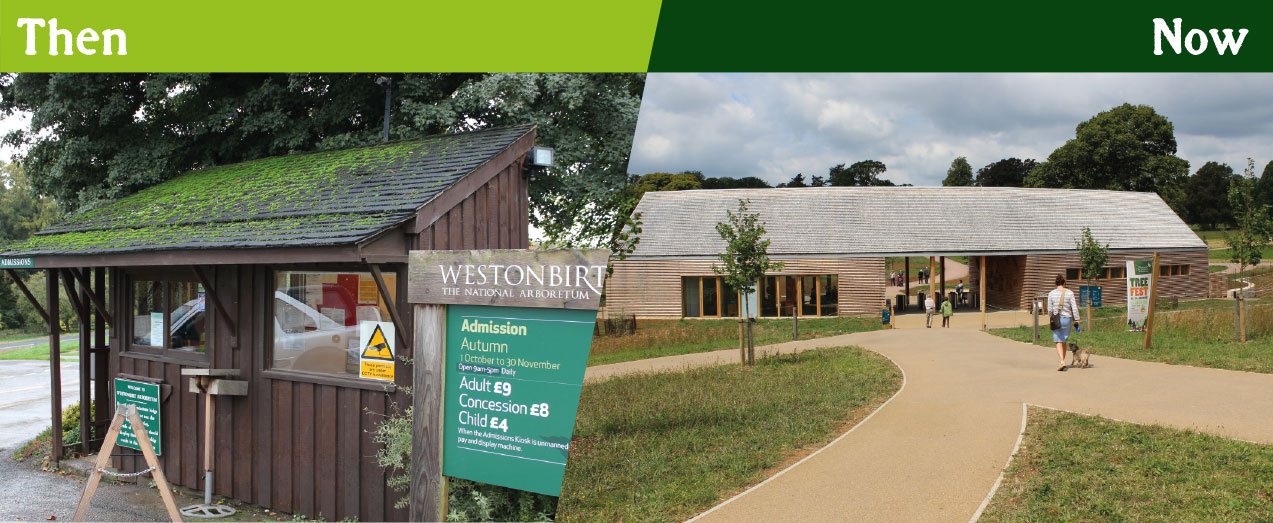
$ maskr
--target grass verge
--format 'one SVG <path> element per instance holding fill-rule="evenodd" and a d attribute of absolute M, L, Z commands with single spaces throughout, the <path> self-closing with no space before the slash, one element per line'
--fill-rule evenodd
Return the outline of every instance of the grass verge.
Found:
<path fill-rule="evenodd" d="M 684 372 L 623 377 L 584 386 L 571 454 L 557 513 L 557 521 L 682 521 L 767 476 L 775 468 L 815 449 L 867 415 L 900 387 L 901 373 L 888 359 L 858 348 L 838 348 L 765 358 L 752 368 L 729 366 L 694 369 Z"/>
<path fill-rule="evenodd" d="M 738 319 L 714 320 L 661 320 L 640 321 L 634 334 L 619 336 L 597 336 L 592 342 L 588 365 L 591 366 L 665 356 L 712 351 L 739 347 Z M 799 319 L 800 339 L 807 339 L 880 329 L 882 326 L 878 317 L 836 317 Z M 756 346 L 791 341 L 792 319 L 758 319 L 753 329 Z"/>
<path fill-rule="evenodd" d="M 1273 520 L 1273 446 L 1255 444 L 1157 426 L 1146 426 L 1032 407 L 1021 450 L 1005 473 L 1004 481 L 980 521 L 1266 521 Z"/>
<path fill-rule="evenodd" d="M 1136 360 L 1266 373 L 1273 373 L 1273 304 L 1249 305 L 1250 334 L 1246 343 L 1234 341 L 1233 306 L 1231 301 L 1217 306 L 1210 302 L 1223 302 L 1223 300 L 1209 300 L 1205 302 L 1181 302 L 1181 309 L 1157 314 L 1151 349 L 1143 349 L 1144 333 L 1126 332 L 1123 324 L 1124 316 L 1103 311 L 1096 315 L 1096 329 L 1075 333 L 1072 340 L 1092 348 L 1095 357 L 1107 356 Z M 1032 326 L 990 330 L 992 334 L 1027 343 L 1034 341 Z M 1041 321 L 1039 346 L 1053 346 L 1044 316 Z M 1085 320 L 1082 325 L 1087 328 L 1092 324 Z"/>
<path fill-rule="evenodd" d="M 47 342 L 35 345 L 12 350 L 6 352 L 0 353 L 0 360 L 36 360 L 49 361 L 49 346 Z M 78 352 L 79 342 L 78 341 L 62 342 L 59 347 L 59 352 L 61 355 L 61 361 L 78 361 Z"/>

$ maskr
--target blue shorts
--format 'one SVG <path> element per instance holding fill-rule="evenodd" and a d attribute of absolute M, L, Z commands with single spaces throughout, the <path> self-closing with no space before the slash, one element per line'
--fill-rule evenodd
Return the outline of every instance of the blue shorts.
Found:
<path fill-rule="evenodd" d="M 1052 331 L 1053 335 L 1053 342 L 1058 343 L 1062 343 L 1067 341 L 1070 334 L 1071 328 L 1073 323 L 1073 319 L 1069 317 L 1061 317 L 1061 328 Z"/>

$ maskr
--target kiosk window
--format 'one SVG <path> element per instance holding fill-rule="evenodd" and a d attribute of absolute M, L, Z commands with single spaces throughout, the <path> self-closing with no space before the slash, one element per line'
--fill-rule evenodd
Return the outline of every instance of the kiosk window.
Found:
<path fill-rule="evenodd" d="M 205 353 L 208 339 L 204 289 L 200 284 L 182 281 L 134 280 L 132 287 L 132 345 L 139 348 L 164 349 L 194 353 Z"/>
<path fill-rule="evenodd" d="M 359 327 L 362 322 L 390 322 L 389 304 L 382 299 L 374 279 L 370 272 L 277 272 L 275 276 L 275 291 L 273 295 L 273 368 L 358 377 L 359 373 Z M 382 274 L 392 299 L 396 299 L 396 274 Z"/>

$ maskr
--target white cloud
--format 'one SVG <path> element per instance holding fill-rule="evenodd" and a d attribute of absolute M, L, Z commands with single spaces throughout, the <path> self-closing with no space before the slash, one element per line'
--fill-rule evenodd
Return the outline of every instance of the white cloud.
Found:
<path fill-rule="evenodd" d="M 1077 124 L 1122 103 L 1149 104 L 1173 123 L 1181 155 L 1195 170 L 1207 161 L 1221 161 L 1241 170 L 1247 156 L 1255 157 L 1258 170 L 1273 157 L 1273 75 L 1265 74 L 649 74 L 630 169 L 635 174 L 658 171 L 700 170 L 710 176 L 757 176 L 776 184 L 798 173 L 823 176 L 832 165 L 870 159 L 884 161 L 889 167 L 885 177 L 902 184 L 939 185 L 953 157 L 964 155 L 975 169 L 1006 157 L 1042 159 L 1073 136 Z"/>

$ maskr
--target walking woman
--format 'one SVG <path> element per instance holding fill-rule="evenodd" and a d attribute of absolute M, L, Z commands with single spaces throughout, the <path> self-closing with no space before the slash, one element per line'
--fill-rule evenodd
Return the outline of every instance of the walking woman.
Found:
<path fill-rule="evenodd" d="M 1072 328 L 1080 322 L 1078 308 L 1073 292 L 1068 290 L 1065 285 L 1066 281 L 1063 275 L 1058 274 L 1055 281 L 1057 287 L 1048 294 L 1047 310 L 1050 315 L 1059 313 L 1060 319 L 1060 327 L 1053 330 L 1053 340 L 1056 344 L 1059 363 L 1058 371 L 1066 370 L 1065 358 L 1066 354 L 1066 345 Z"/>

